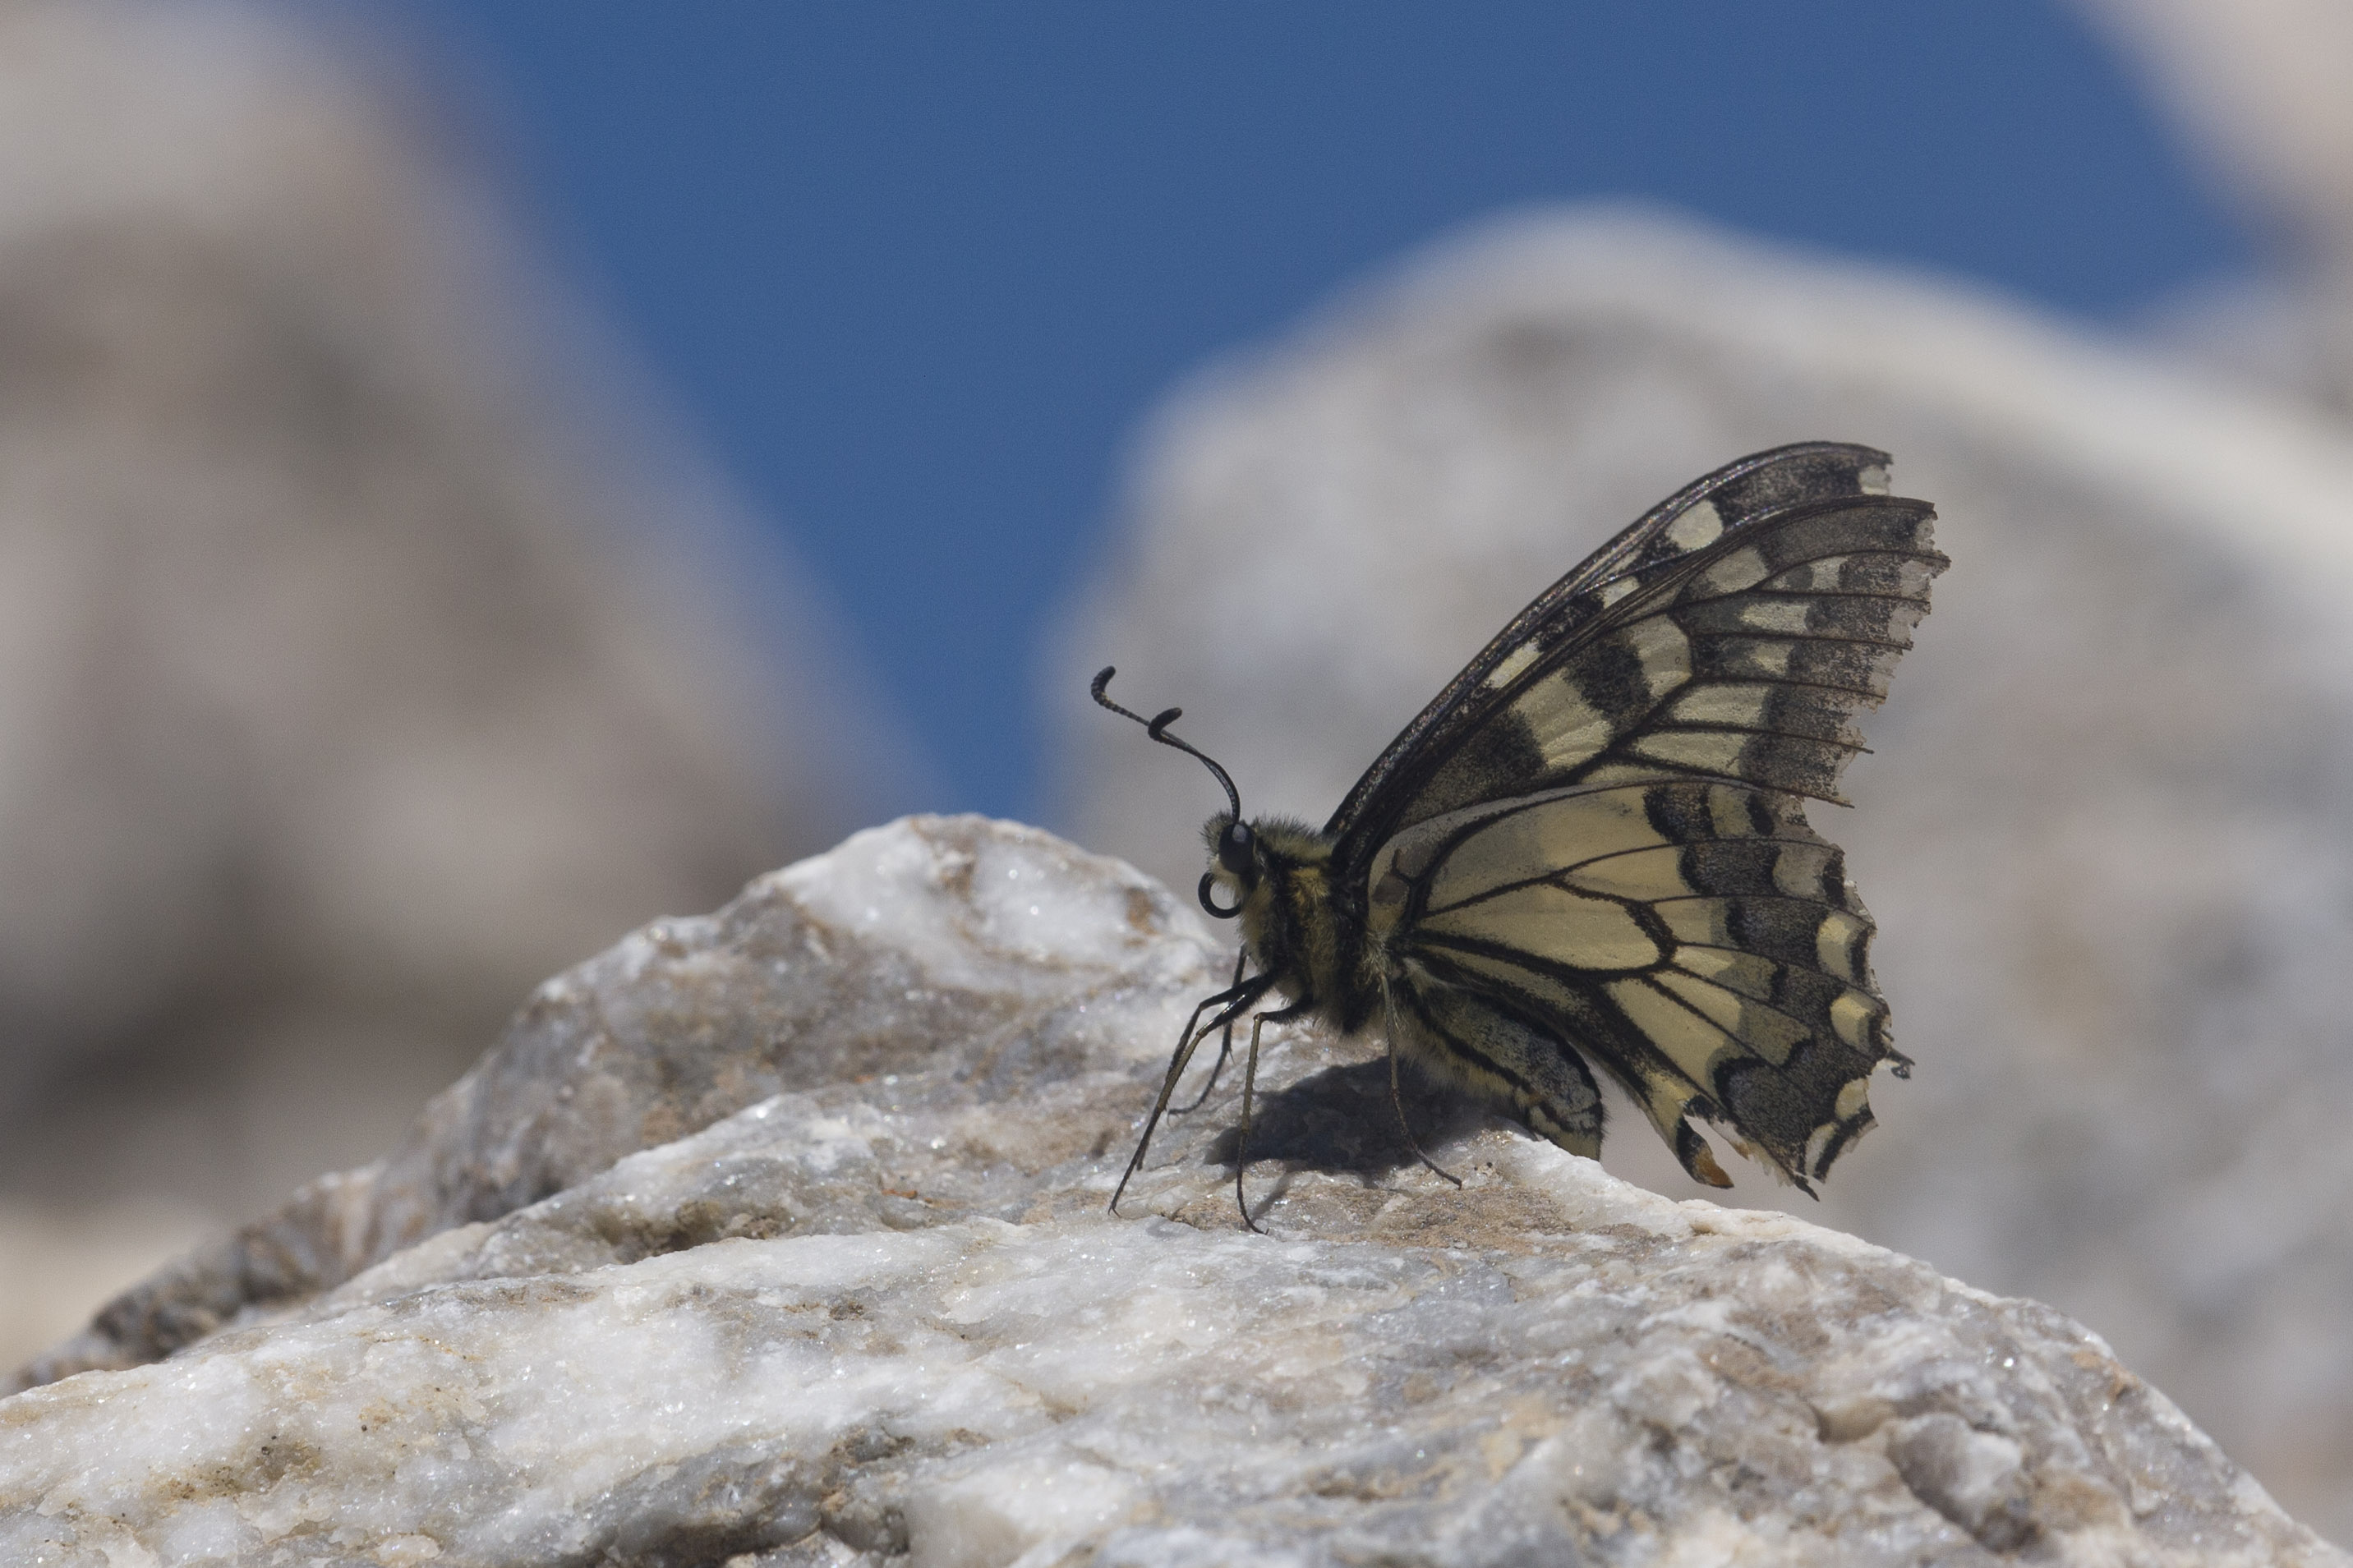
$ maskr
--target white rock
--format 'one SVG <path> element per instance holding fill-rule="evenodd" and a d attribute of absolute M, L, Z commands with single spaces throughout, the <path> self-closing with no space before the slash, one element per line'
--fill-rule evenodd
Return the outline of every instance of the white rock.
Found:
<path fill-rule="evenodd" d="M 1076 834 L 1184 887 L 1200 871 L 1199 822 L 1219 801 L 1202 772 L 1085 701 L 1088 675 L 1112 662 L 1131 706 L 1185 705 L 1180 731 L 1233 771 L 1247 811 L 1325 819 L 1361 769 L 1514 611 L 1649 504 L 1723 461 L 1790 439 L 1858 439 L 1894 453 L 1896 489 L 1939 504 L 1938 541 L 1954 563 L 1848 777 L 1853 813 L 1816 806 L 1881 927 L 1874 960 L 1917 1077 L 1873 1094 L 1882 1127 L 1841 1164 L 1817 1215 L 1994 1289 L 2045 1299 L 2094 1323 L 2295 1506 L 2353 1537 L 2353 1342 L 2341 1331 L 2353 1279 L 2353 1154 L 2337 1126 L 2353 1096 L 2353 447 L 2338 426 L 2290 399 L 2232 389 L 1952 288 L 1777 251 L 1640 212 L 1535 216 L 1444 247 L 1282 342 L 1206 378 L 1165 416 L 1137 482 L 1125 552 L 1069 639 L 1054 696 L 1070 742 Z M 1613 1168 L 1676 1194 L 1695 1194 L 1636 1115 L 1620 1114 L 1605 1154 Z M 1736 1201 L 1806 1204 L 1748 1170 Z"/>
<path fill-rule="evenodd" d="M 341 1189 L 393 1208 L 396 1180 L 438 1170 L 445 1219 L 461 1190 L 494 1212 L 419 1234 L 352 1278 L 142 1367 L 87 1373 L 0 1401 L 0 1561 L 72 1568 L 185 1563 L 1810 1563 L 2344 1564 L 2088 1331 L 2041 1305 L 1989 1297 L 1867 1243 L 1786 1216 L 1670 1201 L 1482 1118 L 1423 1121 L 1468 1181 L 1459 1192 L 1422 1172 L 1388 1120 L 1382 1064 L 1302 1033 L 1275 1036 L 1251 1188 L 1268 1236 L 1238 1228 L 1224 1165 L 1238 1085 L 1169 1126 L 1119 1218 L 1103 1207 L 1177 1022 L 1218 976 L 1214 948 L 1165 890 L 1031 830 L 968 819 L 913 819 L 762 881 L 719 915 L 648 932 L 549 986 L 504 1046 L 428 1113 L 409 1152 Z M 605 1129 L 704 1119 L 706 1126 L 596 1167 L 584 1151 L 559 1192 L 501 1213 L 491 1202 L 526 1060 L 538 1065 L 543 1131 L 590 1099 Z M 730 1074 L 754 1101 L 711 1121 Z"/>

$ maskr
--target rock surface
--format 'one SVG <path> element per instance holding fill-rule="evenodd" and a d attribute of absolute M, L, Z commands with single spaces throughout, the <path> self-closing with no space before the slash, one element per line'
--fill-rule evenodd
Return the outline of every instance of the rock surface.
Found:
<path fill-rule="evenodd" d="M 2353 440 L 2305 404 L 2221 384 L 1949 287 L 1767 248 L 1652 214 L 1608 209 L 1536 217 L 1464 237 L 1197 387 L 1167 414 L 1136 485 L 1127 550 L 1071 638 L 1055 697 L 1071 742 L 1076 834 L 1184 887 L 1199 872 L 1198 823 L 1219 801 L 1201 771 L 1086 703 L 1087 676 L 1107 662 L 1144 712 L 1182 702 L 1185 734 L 1232 770 L 1246 810 L 1324 819 L 1382 745 L 1527 598 L 1654 500 L 1732 457 L 1798 438 L 1862 440 L 1894 453 L 1895 489 L 1938 504 L 1937 541 L 1954 562 L 1846 780 L 1854 811 L 1815 806 L 1881 926 L 1873 959 L 1916 1075 L 1872 1097 L 1883 1129 L 1842 1164 L 1820 1209 L 1746 1166 L 1734 1201 L 1811 1214 L 1990 1289 L 2043 1299 L 2094 1324 L 2301 1513 L 2353 1540 L 2353 1152 L 2338 1131 L 2353 1081 Z M 1614 1136 L 1604 1163 L 1665 1194 L 1697 1194 L 1653 1139 Z"/>
<path fill-rule="evenodd" d="M 2344 1564 L 2090 1332 L 2043 1306 L 1988 1296 L 1871 1245 L 1787 1217 L 1664 1199 L 1416 1089 L 1418 1131 L 1468 1178 L 1459 1192 L 1421 1171 L 1387 1113 L 1386 1072 L 1360 1046 L 1275 1032 L 1250 1177 L 1264 1237 L 1237 1227 L 1229 1178 L 1237 1083 L 1168 1128 L 1117 1219 L 1102 1210 L 1164 1056 L 1193 998 L 1219 984 L 1221 955 L 1164 889 L 1034 830 L 965 818 L 903 821 L 758 882 L 717 916 L 664 923 L 543 988 L 497 1050 L 427 1112 L 407 1147 L 259 1228 L 312 1277 L 264 1300 L 253 1275 L 214 1279 L 207 1310 L 228 1325 L 158 1363 L 78 1376 L 0 1401 L 0 1560 L 45 1564 L 836 1564 L 1529 1563 Z M 149 1294 L 198 1300 L 195 1267 Z"/>

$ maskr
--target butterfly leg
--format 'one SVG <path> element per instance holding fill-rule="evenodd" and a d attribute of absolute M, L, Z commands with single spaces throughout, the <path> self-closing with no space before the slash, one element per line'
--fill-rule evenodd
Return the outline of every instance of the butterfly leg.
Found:
<path fill-rule="evenodd" d="M 1313 997 L 1271 1013 L 1261 1014 L 1254 1018 L 1246 1066 L 1240 1132 L 1236 1152 L 1236 1196 L 1242 1222 L 1252 1233 L 1264 1234 L 1250 1217 L 1244 1189 L 1244 1175 L 1248 1162 L 1247 1152 L 1251 1122 L 1254 1083 L 1261 1028 L 1268 1021 L 1283 1022 L 1311 1013 L 1316 1005 Z"/>
<path fill-rule="evenodd" d="M 1219 1055 L 1213 1065 L 1207 1082 L 1195 1101 L 1182 1107 L 1172 1107 L 1168 1114 L 1175 1115 L 1188 1114 L 1201 1106 L 1211 1093 L 1223 1068 L 1232 1054 L 1234 1022 L 1229 1019 L 1223 1027 Z M 1248 960 L 1247 949 L 1238 954 L 1233 979 L 1234 988 L 1240 987 Z"/>
<path fill-rule="evenodd" d="M 1273 984 L 1271 976 L 1261 975 L 1203 999 L 1189 1016 L 1145 1129 L 1112 1198 L 1109 1207 L 1113 1214 L 1129 1181 L 1141 1167 L 1158 1122 L 1166 1110 L 1176 1085 L 1198 1046 L 1211 1031 L 1229 1026 L 1252 1007 Z M 1224 1009 L 1206 1026 L 1196 1029 L 1203 1013 L 1220 1008 Z"/>
<path fill-rule="evenodd" d="M 1463 1184 L 1461 1178 L 1439 1166 L 1422 1148 L 1414 1134 L 1403 1109 L 1398 1081 L 1398 1053 L 1395 1041 L 1391 1039 L 1388 1051 L 1389 1078 L 1393 1107 L 1406 1140 L 1422 1164 L 1433 1173 L 1459 1188 Z"/>
<path fill-rule="evenodd" d="M 1246 1068 L 1240 1134 L 1237 1146 L 1235 1184 L 1238 1207 L 1243 1224 L 1250 1232 L 1262 1234 L 1250 1214 L 1244 1186 L 1244 1178 L 1248 1163 L 1247 1151 L 1251 1121 L 1252 1100 L 1261 1035 L 1268 1016 L 1261 1014 L 1253 1019 Z"/>
<path fill-rule="evenodd" d="M 1398 1039 L 1398 1028 L 1393 996 L 1386 984 L 1382 987 L 1388 1045 L 1388 1074 L 1393 1107 L 1401 1131 L 1409 1145 L 1425 1167 L 1459 1188 L 1462 1185 L 1461 1179 L 1437 1165 L 1419 1144 L 1411 1129 L 1403 1108 L 1399 1082 Z"/>

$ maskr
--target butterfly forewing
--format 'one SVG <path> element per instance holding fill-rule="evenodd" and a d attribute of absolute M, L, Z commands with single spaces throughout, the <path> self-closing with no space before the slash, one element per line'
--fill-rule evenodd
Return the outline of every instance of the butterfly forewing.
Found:
<path fill-rule="evenodd" d="M 1388 815 L 1392 831 L 1478 801 L 1577 782 L 1675 773 L 1740 779 L 1771 789 L 1836 800 L 1835 778 L 1862 742 L 1848 722 L 1858 708 L 1876 703 L 1927 602 L 1927 582 L 1943 561 L 1925 545 L 1930 510 L 1922 503 L 1875 497 L 1819 503 L 1768 518 L 1703 552 L 1652 570 L 1648 582 L 1582 625 L 1579 634 L 1523 661 L 1500 663 L 1493 698 Z"/>
<path fill-rule="evenodd" d="M 1580 1152 L 1599 1139 L 1598 1108 L 1554 1061 L 1585 1050 L 1634 1093 L 1694 1177 L 1725 1183 L 1688 1117 L 1715 1120 L 1799 1184 L 1819 1175 L 1870 1121 L 1866 1079 L 1894 1051 L 1867 959 L 1872 923 L 1846 878 L 1841 853 L 1805 823 L 1801 797 L 1835 799 L 1838 776 L 1861 744 L 1851 720 L 1880 700 L 1944 560 L 1931 545 L 1929 506 L 1867 492 L 1868 449 L 1807 447 L 1735 466 L 1660 509 L 1537 602 L 1421 717 L 1415 744 L 1388 753 L 1343 812 L 1356 817 L 1334 860 L 1360 870 L 1372 934 L 1388 953 L 1406 1009 L 1435 1057 L 1473 1057 L 1467 1074 L 1504 1086 L 1536 1128 Z"/>
<path fill-rule="evenodd" d="M 1746 458 L 1701 479 L 1652 509 L 1546 590 L 1508 624 L 1400 733 L 1360 779 L 1324 827 L 1340 843 L 1341 871 L 1360 868 L 1378 841 L 1397 826 L 1393 814 L 1419 795 L 1428 773 L 1481 729 L 1501 694 L 1539 661 L 1580 644 L 1612 608 L 1625 604 L 1649 585 L 1675 575 L 1687 556 L 1707 550 L 1767 515 L 1805 502 L 1884 492 L 1890 458 L 1884 452 L 1850 444 L 1816 442 L 1788 446 Z"/>

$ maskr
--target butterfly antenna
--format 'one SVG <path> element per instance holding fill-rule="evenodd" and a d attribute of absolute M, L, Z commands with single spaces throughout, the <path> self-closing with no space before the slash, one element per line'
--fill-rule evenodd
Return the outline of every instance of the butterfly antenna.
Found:
<path fill-rule="evenodd" d="M 1242 820 L 1238 791 L 1229 773 L 1213 759 L 1184 740 L 1166 732 L 1166 727 L 1182 715 L 1182 708 L 1171 708 L 1148 720 L 1109 699 L 1105 689 L 1115 673 L 1115 667 L 1104 667 L 1092 679 L 1090 694 L 1099 705 L 1144 725 L 1152 740 L 1190 754 L 1203 763 L 1213 773 L 1228 795 L 1234 821 Z"/>

